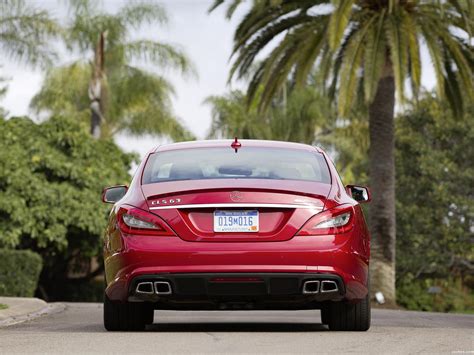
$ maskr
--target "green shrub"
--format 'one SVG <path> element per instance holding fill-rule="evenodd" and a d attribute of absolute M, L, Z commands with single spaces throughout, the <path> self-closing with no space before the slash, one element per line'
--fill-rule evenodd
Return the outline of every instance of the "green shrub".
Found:
<path fill-rule="evenodd" d="M 38 254 L 28 250 L 18 250 L 0 249 L 0 296 L 28 297 L 32 297 L 37 287 L 39 277 L 42 267 L 42 259 Z"/>
<path fill-rule="evenodd" d="M 136 155 L 124 153 L 112 140 L 94 140 L 85 126 L 71 118 L 57 117 L 38 124 L 25 117 L 5 120 L 0 119 L 0 248 L 19 249 L 29 249 L 40 254 L 43 260 L 43 269 L 39 282 L 42 297 L 50 301 L 66 299 L 63 293 L 64 285 L 70 282 L 76 284 L 80 281 L 70 275 L 79 275 L 83 279 L 88 278 L 95 270 L 85 267 L 91 258 L 100 255 L 102 247 L 102 234 L 106 225 L 110 206 L 101 203 L 101 191 L 106 186 L 125 183 L 131 179 L 128 173 Z"/>
<path fill-rule="evenodd" d="M 474 309 L 474 294 L 473 290 L 469 285 L 463 284 L 460 278 L 432 279 L 431 278 L 410 280 L 407 278 L 404 280 L 400 280 L 397 285 L 397 303 L 410 310 L 428 311 L 435 312 L 449 312 L 472 313 Z M 437 293 L 429 293 L 430 289 Z"/>

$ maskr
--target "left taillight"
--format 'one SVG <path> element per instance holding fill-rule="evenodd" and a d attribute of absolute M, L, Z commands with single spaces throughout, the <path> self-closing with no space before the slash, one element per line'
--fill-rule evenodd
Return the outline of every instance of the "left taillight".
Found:
<path fill-rule="evenodd" d="M 170 236 L 175 234 L 173 232 L 161 218 L 149 212 L 134 207 L 127 208 L 121 207 L 117 215 L 117 222 L 121 231 L 127 234 L 152 235 L 157 236 Z"/>
<path fill-rule="evenodd" d="M 352 229 L 354 225 L 354 208 L 350 205 L 341 205 L 318 214 L 309 219 L 297 234 L 302 236 L 311 235 L 322 235 L 346 233 Z"/>

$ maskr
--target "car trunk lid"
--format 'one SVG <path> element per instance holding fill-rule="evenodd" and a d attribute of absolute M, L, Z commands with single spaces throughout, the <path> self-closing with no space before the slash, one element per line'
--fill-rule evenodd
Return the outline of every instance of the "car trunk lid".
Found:
<path fill-rule="evenodd" d="M 212 180 L 174 181 L 143 185 L 142 189 L 150 211 L 160 216 L 174 229 L 178 236 L 184 240 L 191 241 L 221 242 L 250 241 L 281 241 L 291 239 L 311 216 L 323 210 L 326 198 L 330 190 L 330 185 L 316 182 L 289 180 L 243 179 L 216 179 Z M 214 215 L 215 211 L 236 212 L 237 216 L 242 211 L 258 211 L 258 232 L 216 232 L 214 228 Z"/>

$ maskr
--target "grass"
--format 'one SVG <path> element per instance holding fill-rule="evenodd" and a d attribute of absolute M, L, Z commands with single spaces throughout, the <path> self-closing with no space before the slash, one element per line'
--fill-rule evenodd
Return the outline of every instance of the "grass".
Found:
<path fill-rule="evenodd" d="M 8 306 L 4 304 L 0 304 L 0 310 L 7 309 L 8 307 Z"/>

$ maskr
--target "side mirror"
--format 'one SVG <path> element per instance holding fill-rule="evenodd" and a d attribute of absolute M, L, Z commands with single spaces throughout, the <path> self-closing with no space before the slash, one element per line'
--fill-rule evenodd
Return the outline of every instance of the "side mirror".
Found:
<path fill-rule="evenodd" d="M 353 185 L 347 185 L 346 188 L 347 193 L 355 200 L 359 202 L 360 203 L 366 203 L 370 201 L 371 200 L 371 196 L 370 191 L 368 187 Z"/>
<path fill-rule="evenodd" d="M 107 203 L 115 203 L 121 199 L 126 193 L 128 189 L 129 188 L 125 185 L 117 185 L 119 186 L 114 186 L 105 188 L 102 193 L 102 202 Z"/>

